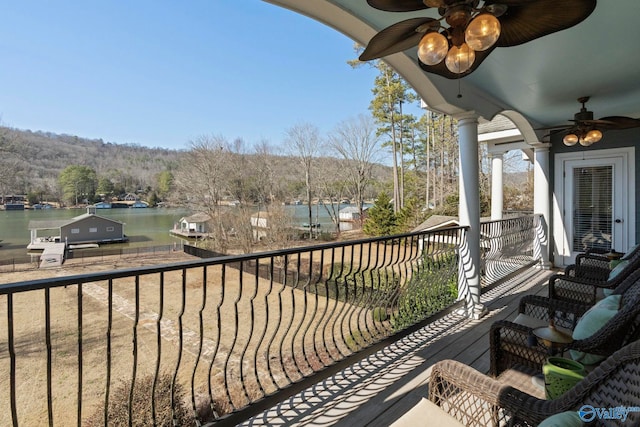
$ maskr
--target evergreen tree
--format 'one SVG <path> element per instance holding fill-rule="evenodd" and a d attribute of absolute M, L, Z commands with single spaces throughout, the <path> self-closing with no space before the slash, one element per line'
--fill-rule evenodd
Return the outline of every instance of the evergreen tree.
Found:
<path fill-rule="evenodd" d="M 393 234 L 396 229 L 396 217 L 390 197 L 386 193 L 382 192 L 378 196 L 374 204 L 367 212 L 367 218 L 364 223 L 363 230 L 367 235 L 374 236 L 385 236 Z"/>

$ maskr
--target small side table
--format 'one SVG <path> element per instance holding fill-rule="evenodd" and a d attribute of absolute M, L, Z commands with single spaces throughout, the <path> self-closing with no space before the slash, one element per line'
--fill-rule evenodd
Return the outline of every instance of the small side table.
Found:
<path fill-rule="evenodd" d="M 565 346 L 573 341 L 572 336 L 556 328 L 552 319 L 547 327 L 534 328 L 532 332 L 544 346 L 548 348 L 549 355 L 555 355 L 559 353 L 562 354 Z"/>
<path fill-rule="evenodd" d="M 616 251 L 612 249 L 610 252 L 604 254 L 610 261 L 619 260 L 625 255 L 624 253 L 620 252 L 616 252 Z"/>

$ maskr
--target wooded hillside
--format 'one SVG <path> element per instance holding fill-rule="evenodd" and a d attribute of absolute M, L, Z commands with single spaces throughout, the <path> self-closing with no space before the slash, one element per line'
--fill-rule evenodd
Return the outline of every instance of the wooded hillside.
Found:
<path fill-rule="evenodd" d="M 152 148 L 131 144 L 119 144 L 69 135 L 60 135 L 48 132 L 23 130 L 4 127 L 0 128 L 0 194 L 23 194 L 36 193 L 49 200 L 61 199 L 63 195 L 59 180 L 61 172 L 67 167 L 73 165 L 85 166 L 94 170 L 99 180 L 105 179 L 111 182 L 116 192 L 132 192 L 145 193 L 158 192 L 162 172 L 168 172 L 172 174 L 180 168 L 181 162 L 188 154 L 190 150 L 174 150 L 159 148 Z M 269 167 L 277 178 L 282 197 L 296 199 L 303 195 L 304 173 L 290 156 L 271 153 L 282 153 L 282 150 L 273 147 L 261 160 L 269 163 Z M 378 183 L 367 196 L 371 197 L 383 188 L 384 184 L 390 180 L 390 168 L 382 165 L 375 165 L 372 173 L 374 181 Z M 342 160 L 325 156 L 317 158 L 317 169 L 335 170 L 337 163 L 347 163 Z M 249 147 L 245 147 L 246 152 L 245 157 L 255 157 Z"/>

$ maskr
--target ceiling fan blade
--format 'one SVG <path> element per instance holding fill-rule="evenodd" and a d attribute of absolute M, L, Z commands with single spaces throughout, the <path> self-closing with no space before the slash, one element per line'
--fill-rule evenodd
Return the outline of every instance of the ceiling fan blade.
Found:
<path fill-rule="evenodd" d="M 404 12 L 422 10 L 428 8 L 422 0 L 367 0 L 367 3 L 372 7 L 381 10 L 391 12 Z"/>
<path fill-rule="evenodd" d="M 402 21 L 392 25 L 381 31 L 372 38 L 364 51 L 359 58 L 362 61 L 366 61 L 379 58 L 417 46 L 420 40 L 424 34 L 415 31 L 420 26 L 432 22 L 438 22 L 434 18 L 423 17 L 421 18 L 414 18 Z"/>
<path fill-rule="evenodd" d="M 506 12 L 500 17 L 501 27 L 501 34 L 496 44 L 499 48 L 519 45 L 558 31 L 569 28 L 586 19 L 594 11 L 596 4 L 596 0 L 566 0 L 562 1 L 552 0 L 536 0 L 524 1 L 510 0 L 502 1 L 496 0 L 487 3 L 501 3 L 509 6 Z"/>
<path fill-rule="evenodd" d="M 568 129 L 574 126 L 574 125 L 569 124 L 567 125 L 560 125 L 543 127 L 534 129 L 535 130 L 559 130 Z"/>
<path fill-rule="evenodd" d="M 640 119 L 636 119 L 628 117 L 618 116 L 610 116 L 604 117 L 599 119 L 599 121 L 604 121 L 612 124 L 608 128 L 615 129 L 627 129 L 631 128 L 640 127 Z"/>
<path fill-rule="evenodd" d="M 455 79 L 463 77 L 471 73 L 477 69 L 484 60 L 496 47 L 494 46 L 484 51 L 475 52 L 475 60 L 473 64 L 470 69 L 464 72 L 459 74 L 451 72 L 446 66 L 444 60 L 440 63 L 433 66 L 426 65 L 420 61 L 418 61 L 421 68 L 427 72 L 437 74 L 443 77 L 450 79 Z"/>
<path fill-rule="evenodd" d="M 570 127 L 566 127 L 568 128 L 551 129 L 548 133 L 543 136 L 543 138 L 545 138 L 553 136 L 557 134 L 566 134 L 570 133 L 572 128 Z"/>

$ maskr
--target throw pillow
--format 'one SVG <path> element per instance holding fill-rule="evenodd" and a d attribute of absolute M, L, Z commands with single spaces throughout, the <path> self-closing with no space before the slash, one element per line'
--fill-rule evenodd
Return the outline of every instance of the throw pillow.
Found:
<path fill-rule="evenodd" d="M 588 338 L 598 331 L 612 318 L 616 315 L 620 307 L 621 295 L 617 294 L 605 298 L 588 310 L 578 321 L 572 335 L 574 340 L 580 340 Z M 591 354 L 575 350 L 570 350 L 570 354 L 573 360 L 577 361 L 584 364 L 589 365 L 597 363 L 603 360 L 605 356 Z"/>
<path fill-rule="evenodd" d="M 613 279 L 628 265 L 629 261 L 625 260 L 626 261 L 622 261 L 615 266 L 611 271 L 608 276 L 608 280 L 612 280 Z"/>

